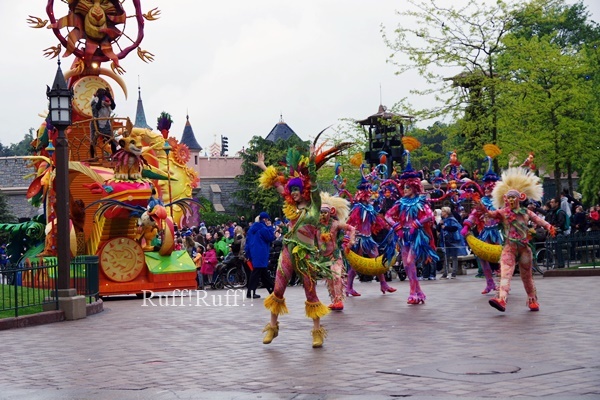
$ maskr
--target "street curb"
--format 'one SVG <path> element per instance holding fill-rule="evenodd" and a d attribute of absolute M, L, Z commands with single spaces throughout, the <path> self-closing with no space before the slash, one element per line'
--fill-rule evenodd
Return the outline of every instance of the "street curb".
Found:
<path fill-rule="evenodd" d="M 584 269 L 556 269 L 544 271 L 543 276 L 544 278 L 549 277 L 562 277 L 585 276 L 600 276 L 600 268 L 588 268 Z"/>
<path fill-rule="evenodd" d="M 16 317 L 6 318 L 0 319 L 0 331 L 9 329 L 26 327 L 52 323 L 64 321 L 65 317 L 63 310 L 54 310 L 50 311 Z M 92 303 L 86 305 L 86 316 L 94 315 L 103 311 L 103 303 L 102 298 Z"/>

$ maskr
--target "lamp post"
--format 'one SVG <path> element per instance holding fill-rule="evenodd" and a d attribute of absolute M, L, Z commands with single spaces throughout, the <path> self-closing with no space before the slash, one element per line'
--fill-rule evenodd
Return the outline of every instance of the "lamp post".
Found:
<path fill-rule="evenodd" d="M 166 154 L 167 168 L 168 181 L 168 185 L 169 203 L 172 203 L 171 184 L 170 169 L 170 165 L 169 154 L 172 149 L 172 148 L 168 141 L 166 139 L 165 142 L 163 149 L 164 150 Z M 172 220 L 174 219 L 173 216 L 173 205 L 170 205 L 170 215 Z"/>
<path fill-rule="evenodd" d="M 50 122 L 58 131 L 58 136 L 55 145 L 54 163 L 55 167 L 55 185 L 56 201 L 55 205 L 57 224 L 57 247 L 58 269 L 58 290 L 68 290 L 70 286 L 70 263 L 69 222 L 69 208 L 68 161 L 68 143 L 64 130 L 71 125 L 72 90 L 68 88 L 58 60 L 58 67 L 52 87 L 47 87 L 46 95 L 49 101 L 49 110 Z"/>

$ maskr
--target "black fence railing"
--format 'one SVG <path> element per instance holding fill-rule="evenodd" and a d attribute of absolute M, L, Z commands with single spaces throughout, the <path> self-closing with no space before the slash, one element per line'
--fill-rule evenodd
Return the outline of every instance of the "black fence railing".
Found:
<path fill-rule="evenodd" d="M 545 242 L 535 243 L 534 258 L 538 266 L 545 269 L 566 268 L 576 266 L 585 266 L 591 268 L 600 268 L 600 232 L 586 232 L 584 233 L 575 233 L 568 236 L 558 235 L 554 238 L 548 237 Z"/>
<path fill-rule="evenodd" d="M 19 264 L 9 264 L 0 271 L 0 312 L 14 311 L 14 316 L 18 318 L 20 310 L 33 308 L 35 312 L 41 311 L 41 308 L 48 308 L 50 304 L 54 304 L 54 309 L 58 309 L 57 287 L 58 267 L 56 258 L 49 257 L 39 261 L 33 261 L 27 260 Z M 84 295 L 89 303 L 99 298 L 99 283 L 98 256 L 86 256 L 73 257 L 70 267 L 70 287 L 76 289 L 78 295 Z"/>
<path fill-rule="evenodd" d="M 56 296 L 56 280 L 51 278 L 57 276 L 57 266 L 55 261 L 52 260 L 47 262 L 28 262 L 21 264 L 8 264 L 0 273 L 0 311 L 14 311 L 14 316 L 18 317 L 20 312 L 25 309 L 30 309 L 29 313 L 42 311 L 43 306 L 47 304 L 54 304 L 55 309 L 58 309 L 58 299 Z"/>

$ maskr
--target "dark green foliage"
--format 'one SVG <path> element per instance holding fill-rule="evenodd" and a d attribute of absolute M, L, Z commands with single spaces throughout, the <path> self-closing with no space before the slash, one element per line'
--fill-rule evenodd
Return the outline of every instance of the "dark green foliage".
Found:
<path fill-rule="evenodd" d="M 30 128 L 29 133 L 25 134 L 25 136 L 20 142 L 11 144 L 9 146 L 5 146 L 0 142 L 0 157 L 20 156 L 29 155 L 31 154 L 31 143 L 34 139 L 33 133 L 36 131 L 32 128 Z"/>
<path fill-rule="evenodd" d="M 17 219 L 12 213 L 9 207 L 4 194 L 0 193 L 0 223 L 16 223 Z M 9 237 L 7 233 L 0 233 L 0 243 L 5 243 L 8 241 Z"/>
<path fill-rule="evenodd" d="M 214 226 L 223 224 L 233 220 L 234 219 L 231 215 L 222 213 L 216 212 L 212 203 L 207 199 L 203 197 L 198 198 L 205 210 L 201 212 L 201 221 L 203 222 L 208 226 Z"/>
<path fill-rule="evenodd" d="M 272 165 L 276 166 L 284 164 L 288 148 L 293 147 L 297 148 L 302 152 L 307 153 L 309 144 L 300 140 L 293 136 L 289 139 L 285 141 L 280 140 L 275 143 L 266 140 L 258 136 L 254 136 L 251 140 L 247 148 L 241 155 L 243 159 L 242 168 L 242 175 L 236 177 L 240 190 L 234 193 L 234 197 L 243 204 L 242 209 L 248 209 L 252 210 L 250 217 L 256 215 L 261 211 L 267 211 L 273 219 L 277 216 L 281 217 L 282 211 L 283 201 L 280 195 L 274 190 L 263 190 L 258 187 L 258 177 L 262 171 L 256 166 L 251 163 L 257 161 L 257 153 L 262 152 L 265 156 L 265 164 L 268 166 Z"/>

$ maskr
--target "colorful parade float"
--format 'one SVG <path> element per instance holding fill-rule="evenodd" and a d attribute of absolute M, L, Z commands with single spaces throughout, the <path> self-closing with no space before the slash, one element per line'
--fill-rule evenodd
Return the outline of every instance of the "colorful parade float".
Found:
<path fill-rule="evenodd" d="M 192 190 L 199 182 L 196 172 L 186 165 L 190 150 L 168 134 L 172 118 L 164 112 L 158 119 L 157 131 L 134 127 L 129 118 L 99 117 L 92 111 L 91 102 L 100 89 L 105 89 L 112 98 L 113 89 L 107 77 L 127 96 L 127 88 L 121 75 L 125 72 L 120 62 L 134 49 L 143 61 L 152 62 L 153 54 L 138 47 L 144 36 L 144 22 L 157 20 L 160 12 L 157 8 L 144 13 L 139 0 L 61 1 L 48 0 L 46 9 L 47 19 L 30 16 L 28 22 L 32 28 L 51 30 L 59 41 L 57 45 L 43 50 L 48 58 L 60 57 L 57 80 L 61 78 L 60 60 L 74 55 L 74 61 L 64 74 L 64 81 L 72 94 L 72 125 L 65 130 L 69 148 L 68 170 L 70 237 L 57 237 L 55 144 L 58 133 L 49 116 L 42 124 L 32 145 L 33 155 L 28 157 L 34 170 L 33 179 L 27 194 L 28 201 L 43 211 L 45 235 L 39 246 L 28 249 L 24 257 L 47 261 L 57 258 L 57 243 L 68 239 L 72 256 L 83 255 L 98 256 L 99 295 L 107 295 L 169 291 L 176 289 L 196 289 L 195 265 L 185 250 L 174 251 L 175 226 L 188 223 L 191 215 L 197 216 L 201 206 L 192 197 Z M 102 134 L 97 127 L 110 123 L 110 134 Z"/>

